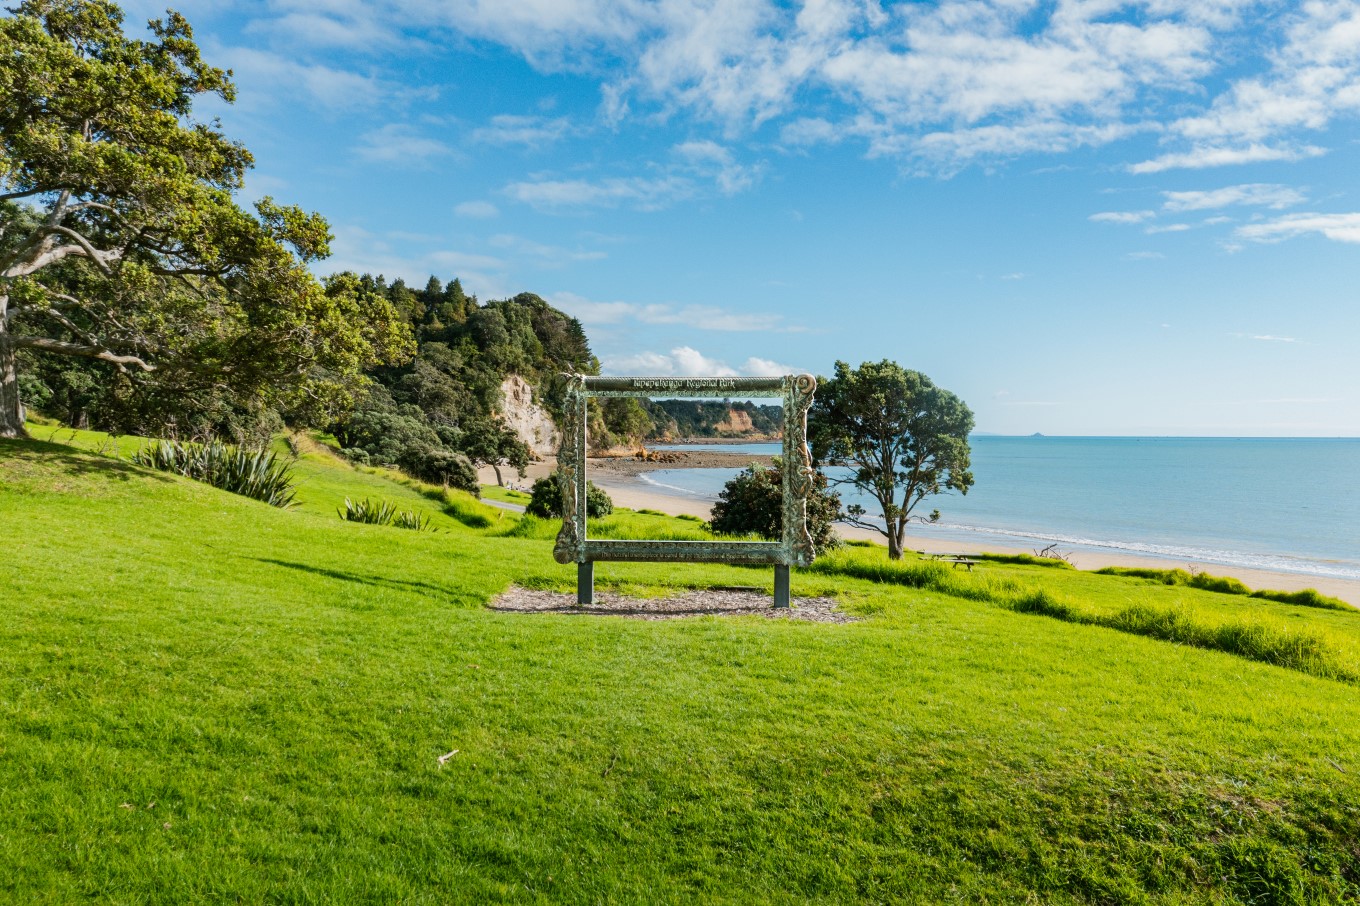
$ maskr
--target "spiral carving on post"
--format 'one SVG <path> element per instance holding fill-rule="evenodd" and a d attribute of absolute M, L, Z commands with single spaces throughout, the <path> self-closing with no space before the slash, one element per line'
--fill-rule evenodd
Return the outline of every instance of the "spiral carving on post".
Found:
<path fill-rule="evenodd" d="M 554 560 L 564 564 L 578 561 L 583 542 L 578 527 L 578 515 L 585 502 L 578 499 L 580 470 L 586 466 L 580 459 L 581 440 L 585 427 L 582 422 L 585 383 L 583 375 L 567 373 L 567 387 L 558 459 L 558 478 L 562 495 L 563 524 L 554 545 Z"/>
<path fill-rule="evenodd" d="M 815 557 L 815 547 L 807 525 L 807 506 L 814 487 L 814 470 L 807 442 L 807 416 L 816 388 L 816 380 L 810 373 L 792 376 L 791 391 L 786 398 L 785 427 L 785 468 L 786 472 L 784 509 L 785 515 L 785 544 L 789 546 L 793 562 L 800 566 L 808 566 Z"/>

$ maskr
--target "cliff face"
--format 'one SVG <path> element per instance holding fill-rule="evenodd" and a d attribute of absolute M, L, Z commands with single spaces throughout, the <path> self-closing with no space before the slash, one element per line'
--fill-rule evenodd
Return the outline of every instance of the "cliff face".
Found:
<path fill-rule="evenodd" d="M 714 426 L 717 434 L 727 436 L 742 436 L 757 433 L 751 416 L 745 411 L 737 409 L 729 409 L 723 419 Z"/>
<path fill-rule="evenodd" d="M 559 434 L 550 414 L 535 402 L 531 386 L 518 375 L 510 374 L 503 380 L 501 387 L 503 401 L 501 415 L 504 421 L 538 457 L 556 455 L 559 443 Z"/>

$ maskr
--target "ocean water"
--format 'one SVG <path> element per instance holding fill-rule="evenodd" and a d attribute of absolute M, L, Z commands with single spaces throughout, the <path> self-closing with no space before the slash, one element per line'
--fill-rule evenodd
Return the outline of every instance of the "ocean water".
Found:
<path fill-rule="evenodd" d="M 933 526 L 914 526 L 912 531 L 932 537 L 1037 549 L 1053 542 L 1067 550 L 1098 550 L 1193 562 L 1265 569 L 1360 580 L 1360 439 L 985 437 L 972 438 L 974 486 L 966 496 L 953 493 L 926 500 L 923 509 L 940 508 L 943 522 Z M 738 470 L 726 469 L 659 470 L 641 477 L 660 492 L 712 499 Z M 779 453 L 779 444 L 714 445 L 729 452 Z M 846 503 L 857 501 L 848 488 L 841 489 Z M 872 514 L 874 502 L 859 500 Z"/>

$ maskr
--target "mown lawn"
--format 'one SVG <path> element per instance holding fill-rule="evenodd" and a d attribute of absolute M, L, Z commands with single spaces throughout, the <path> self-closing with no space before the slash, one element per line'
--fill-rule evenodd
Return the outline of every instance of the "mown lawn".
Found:
<path fill-rule="evenodd" d="M 798 572 L 794 594 L 835 594 L 864 620 L 847 626 L 713 617 L 665 622 L 488 612 L 483 604 L 511 583 L 570 589 L 574 573 L 551 560 L 551 529 L 496 510 L 476 529 L 475 504 L 349 468 L 313 450 L 298 461 L 301 506 L 285 512 L 55 442 L 0 442 L 0 522 L 8 542 L 0 587 L 0 902 L 559 902 L 1355 902 L 1360 887 L 1360 684 L 1013 608 L 963 588 L 1042 589 L 1062 605 L 1115 613 L 1132 604 L 1179 607 L 1192 617 L 1280 621 L 1315 639 L 1341 664 L 1354 657 L 1360 616 L 1069 571 L 986 563 L 947 592 L 828 573 Z M 599 584 L 660 591 L 681 586 L 771 584 L 767 570 L 601 563 Z M 378 497 L 430 515 L 438 533 L 343 523 L 335 512 L 345 497 Z M 694 522 L 621 514 L 614 532 L 697 531 Z"/>

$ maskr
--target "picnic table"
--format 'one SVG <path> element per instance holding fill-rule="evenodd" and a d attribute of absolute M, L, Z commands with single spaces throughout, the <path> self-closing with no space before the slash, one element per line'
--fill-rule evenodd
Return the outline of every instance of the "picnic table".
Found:
<path fill-rule="evenodd" d="M 921 556 L 930 558 L 937 561 L 952 563 L 956 569 L 962 566 L 971 572 L 974 565 L 982 561 L 965 553 L 936 553 L 923 551 L 916 551 Z"/>

